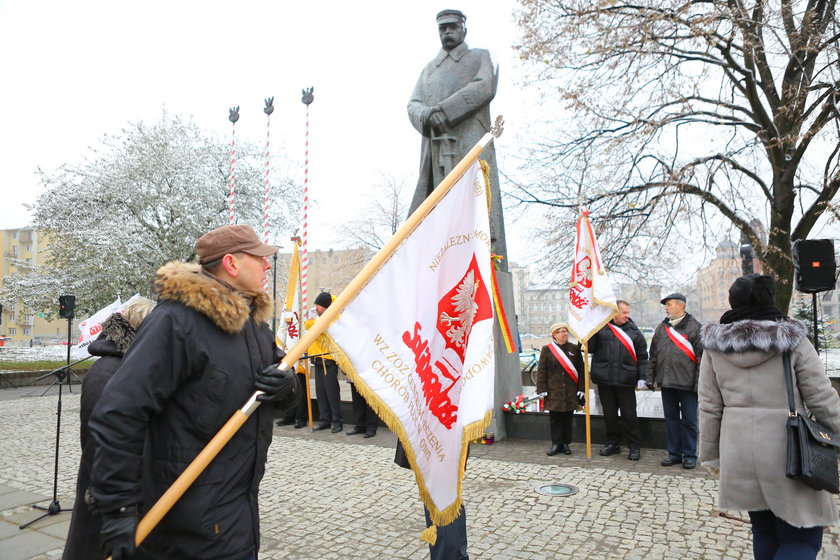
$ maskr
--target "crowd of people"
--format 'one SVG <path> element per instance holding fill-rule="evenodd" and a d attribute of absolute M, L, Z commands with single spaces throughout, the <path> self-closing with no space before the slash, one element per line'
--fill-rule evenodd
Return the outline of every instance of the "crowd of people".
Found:
<path fill-rule="evenodd" d="M 261 242 L 250 227 L 231 225 L 207 233 L 196 242 L 197 264 L 171 262 L 160 268 L 153 283 L 158 303 L 141 298 L 107 320 L 89 351 L 100 358 L 85 377 L 81 407 L 81 455 L 76 498 L 64 558 L 207 558 L 256 559 L 259 543 L 258 489 L 272 436 L 275 415 L 298 428 L 306 425 L 307 404 L 299 373 L 277 368 L 284 355 L 265 321 L 273 310 L 263 285 L 274 248 Z M 731 308 L 717 323 L 702 325 L 686 311 L 686 297 L 674 292 L 661 300 L 666 316 L 648 344 L 631 317 L 631 303 L 619 299 L 615 316 L 589 339 L 591 380 L 598 386 L 606 437 L 599 455 L 614 456 L 626 444 L 630 462 L 641 458 L 641 438 L 636 409 L 636 389 L 660 390 L 665 418 L 667 454 L 660 464 L 694 470 L 698 462 L 720 478 L 718 508 L 749 511 L 756 559 L 815 558 L 821 547 L 823 527 L 840 522 L 834 496 L 785 476 L 786 455 L 785 422 L 790 413 L 782 362 L 787 359 L 796 378 L 790 402 L 800 414 L 811 414 L 832 431 L 840 432 L 840 398 L 829 381 L 803 323 L 789 318 L 776 307 L 773 279 L 755 274 L 739 278 L 728 291 Z M 547 455 L 571 454 L 573 412 L 585 403 L 582 346 L 569 340 L 569 325 L 558 323 L 551 326 L 552 341 L 540 351 L 536 391 L 544 392 L 552 439 Z M 229 418 L 257 390 L 262 404 L 139 547 L 134 543 L 139 517 L 158 499 Z M 321 343 L 307 349 L 316 386 L 319 430 L 343 431 L 337 364 Z M 466 558 L 466 519 L 462 510 L 459 523 L 451 523 L 452 538 L 443 538 L 430 550 L 434 558 Z M 345 433 L 375 436 L 379 419 L 352 387 L 356 425 Z M 323 291 L 314 301 L 318 317 L 333 303 L 332 295 Z"/>
<path fill-rule="evenodd" d="M 695 469 L 698 462 L 720 479 L 718 505 L 721 510 L 747 511 L 752 525 L 754 557 L 759 560 L 814 559 L 820 551 L 824 526 L 840 523 L 835 496 L 787 476 L 788 444 L 785 430 L 787 418 L 793 413 L 810 414 L 829 429 L 840 434 L 840 401 L 808 336 L 805 324 L 790 318 L 775 306 L 775 283 L 771 277 L 752 273 L 737 279 L 729 289 L 730 310 L 716 323 L 702 325 L 686 310 L 686 296 L 674 292 L 661 300 L 666 317 L 656 328 L 649 346 L 630 316 L 630 303 L 618 299 L 616 316 L 586 342 L 591 356 L 590 375 L 600 398 L 606 437 L 599 455 L 608 456 L 621 453 L 622 441 L 629 448 L 627 460 L 640 460 L 641 439 L 637 414 L 636 389 L 660 390 L 665 421 L 667 454 L 660 465 Z M 538 367 L 537 392 L 546 392 L 544 404 L 549 413 L 551 444 L 546 455 L 570 454 L 572 412 L 579 404 L 570 397 L 582 388 L 583 364 L 580 344 L 570 344 L 568 326 L 559 322 L 551 327 L 552 341 L 541 350 Z M 794 378 L 790 404 L 783 374 L 783 359 L 789 360 Z"/>

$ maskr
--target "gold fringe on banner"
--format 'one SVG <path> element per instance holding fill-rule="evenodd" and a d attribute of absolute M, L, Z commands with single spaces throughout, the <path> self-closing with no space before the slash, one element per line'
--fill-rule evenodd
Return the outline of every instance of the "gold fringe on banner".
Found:
<path fill-rule="evenodd" d="M 437 539 L 437 526 L 433 524 L 422 532 L 419 538 L 430 545 L 435 546 Z"/>
<path fill-rule="evenodd" d="M 402 425 L 393 412 L 361 378 L 345 353 L 329 334 L 324 333 L 325 343 L 325 348 L 334 355 L 340 368 L 354 384 L 356 389 L 368 403 L 376 414 L 384 421 L 389 430 L 396 434 L 402 443 L 416 480 L 421 498 L 429 513 L 434 525 L 443 526 L 450 524 L 459 515 L 462 502 L 462 485 L 468 448 L 471 441 L 482 436 L 489 425 L 492 415 L 492 409 L 487 412 L 482 420 L 473 423 L 464 427 L 462 438 L 457 487 L 457 497 L 455 501 L 443 510 L 438 510 L 434 504 L 422 476 L 416 466 L 416 455 L 411 446 L 407 444 L 408 438 Z M 429 528 L 421 534 L 421 539 L 425 540 L 424 535 L 428 536 Z"/>

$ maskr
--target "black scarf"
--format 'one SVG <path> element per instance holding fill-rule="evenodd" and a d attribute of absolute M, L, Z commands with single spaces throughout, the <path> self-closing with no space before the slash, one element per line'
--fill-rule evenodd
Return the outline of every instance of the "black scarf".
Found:
<path fill-rule="evenodd" d="M 766 320 L 777 321 L 788 317 L 774 305 L 738 307 L 725 312 L 721 317 L 720 324 L 728 324 L 747 319 L 758 320 Z"/>

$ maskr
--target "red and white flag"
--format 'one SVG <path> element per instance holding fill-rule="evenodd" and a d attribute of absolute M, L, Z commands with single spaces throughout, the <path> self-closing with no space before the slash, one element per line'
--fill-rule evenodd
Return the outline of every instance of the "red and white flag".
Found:
<path fill-rule="evenodd" d="M 399 436 L 414 471 L 421 495 L 435 525 L 447 525 L 457 516 L 461 502 L 461 487 L 468 443 L 483 434 L 492 414 L 494 391 L 494 359 L 490 237 L 485 179 L 476 161 L 347 306 L 327 331 L 342 369 L 391 430 Z"/>
<path fill-rule="evenodd" d="M 596 238 L 588 216 L 590 212 L 583 210 L 577 221 L 569 298 L 568 319 L 569 329 L 578 341 L 585 342 L 611 320 L 617 313 L 616 298 L 610 281 L 602 262 Z"/>
<path fill-rule="evenodd" d="M 123 304 L 118 296 L 114 302 L 101 309 L 88 318 L 80 322 L 78 326 L 80 332 L 75 353 L 76 359 L 83 359 L 90 356 L 87 347 L 98 337 L 102 330 L 101 324 L 113 314 L 118 312 L 123 313 L 126 307 L 140 297 L 138 292 Z"/>
<path fill-rule="evenodd" d="M 286 296 L 284 306 L 281 325 L 277 334 L 278 345 L 285 349 L 291 348 L 299 341 L 302 334 L 303 323 L 301 319 L 300 260 L 297 242 L 295 243 L 290 265 Z"/>

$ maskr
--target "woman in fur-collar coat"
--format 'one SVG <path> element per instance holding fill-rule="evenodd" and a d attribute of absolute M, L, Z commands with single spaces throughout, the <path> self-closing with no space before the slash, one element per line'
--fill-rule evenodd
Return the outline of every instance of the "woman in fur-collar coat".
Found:
<path fill-rule="evenodd" d="M 141 297 L 128 305 L 123 314 L 115 312 L 102 323 L 102 330 L 98 338 L 89 345 L 88 352 L 93 356 L 99 357 L 88 371 L 83 380 L 80 407 L 80 438 L 82 449 L 77 481 L 76 497 L 72 513 L 70 525 L 63 555 L 63 560 L 97 560 L 101 558 L 99 535 L 101 527 L 99 517 L 92 512 L 85 500 L 85 495 L 90 482 L 90 471 L 93 463 L 96 446 L 88 428 L 89 418 L 105 387 L 119 366 L 125 353 L 133 341 L 137 328 L 154 306 L 154 302 Z"/>
<path fill-rule="evenodd" d="M 556 323 L 550 328 L 553 341 L 543 347 L 539 357 L 536 389 L 538 393 L 545 393 L 544 408 L 549 411 L 549 420 L 552 445 L 545 453 L 551 457 L 558 453 L 571 454 L 570 442 L 572 437 L 573 413 L 582 403 L 584 383 L 584 366 L 579 344 L 570 343 L 568 326 L 564 323 Z"/>
<path fill-rule="evenodd" d="M 815 558 L 820 549 L 823 527 L 839 522 L 835 497 L 824 491 L 815 491 L 801 482 L 786 478 L 786 420 L 789 412 L 782 354 L 790 351 L 792 370 L 795 376 L 794 395 L 797 410 L 803 414 L 806 408 L 822 423 L 834 431 L 840 431 L 840 398 L 832 387 L 814 348 L 806 337 L 807 329 L 801 321 L 790 319 L 774 307 L 775 287 L 770 277 L 753 274 L 738 278 L 730 289 L 729 298 L 732 309 L 723 315 L 720 324 L 704 325 L 701 334 L 705 350 L 700 369 L 699 385 L 700 463 L 720 475 L 718 506 L 720 510 L 748 510 L 753 527 L 755 558 L 774 558 L 777 550 L 786 549 L 793 559 Z"/>

